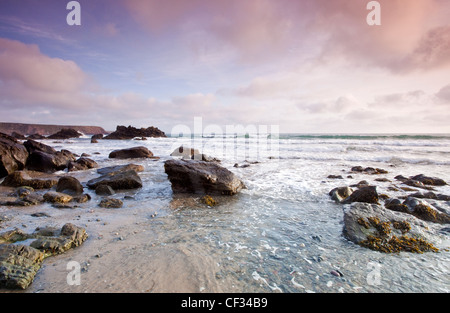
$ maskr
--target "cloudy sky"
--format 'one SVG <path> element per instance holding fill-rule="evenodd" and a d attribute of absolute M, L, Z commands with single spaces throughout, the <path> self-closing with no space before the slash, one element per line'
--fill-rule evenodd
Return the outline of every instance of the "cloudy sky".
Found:
<path fill-rule="evenodd" d="M 139 127 L 156 126 L 169 133 L 178 124 L 192 125 L 194 117 L 202 117 L 203 125 L 279 125 L 281 132 L 322 133 L 450 133 L 450 0 L 381 0 L 381 26 L 369 26 L 366 20 L 368 0 L 81 0 L 81 26 L 69 26 L 66 21 L 68 0 L 0 0 L 0 90 L 1 122 L 96 125 L 112 130 L 118 125 L 131 125 Z"/>

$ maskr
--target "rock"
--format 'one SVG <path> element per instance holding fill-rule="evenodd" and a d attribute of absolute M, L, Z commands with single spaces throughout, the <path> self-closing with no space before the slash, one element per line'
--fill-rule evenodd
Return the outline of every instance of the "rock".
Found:
<path fill-rule="evenodd" d="M 132 158 L 154 158 L 153 153 L 145 147 L 141 146 L 137 147 L 135 147 L 126 149 L 116 150 L 112 151 L 109 155 L 109 158 L 125 159 Z"/>
<path fill-rule="evenodd" d="M 28 186 L 37 189 L 49 189 L 53 186 L 57 184 L 57 180 L 53 178 L 46 177 L 40 173 L 31 171 L 24 170 L 26 171 L 18 171 L 11 174 L 6 177 L 1 185 L 3 186 L 14 187 Z"/>
<path fill-rule="evenodd" d="M 123 206 L 123 202 L 119 199 L 109 198 L 107 198 L 102 200 L 101 201 L 99 205 L 99 206 L 103 208 L 120 208 Z"/>
<path fill-rule="evenodd" d="M 243 182 L 227 169 L 213 162 L 198 161 L 192 160 L 169 160 L 165 162 L 164 167 L 172 186 L 173 193 L 193 193 L 223 195 L 233 195 L 239 192 L 245 186 Z"/>
<path fill-rule="evenodd" d="M 180 156 L 186 159 L 191 159 L 194 155 L 199 154 L 200 154 L 199 150 L 197 149 L 181 146 L 180 147 L 175 149 L 170 155 L 171 156 Z"/>
<path fill-rule="evenodd" d="M 350 187 L 353 187 L 360 188 L 369 186 L 369 183 L 365 180 L 363 180 L 361 181 L 356 184 L 350 185 Z"/>
<path fill-rule="evenodd" d="M 63 150 L 54 154 L 49 154 L 44 152 L 38 151 L 31 153 L 27 161 L 26 167 L 27 169 L 42 172 L 51 173 L 62 170 L 66 169 L 68 167 L 69 163 L 76 160 L 75 156 L 71 152 L 66 150 Z"/>
<path fill-rule="evenodd" d="M 362 187 L 356 190 L 347 198 L 342 202 L 344 203 L 361 202 L 378 204 L 378 194 L 375 186 L 369 186 L 365 187 Z"/>
<path fill-rule="evenodd" d="M 17 198 L 10 200 L 3 204 L 6 204 L 4 205 L 17 206 L 30 206 L 40 204 L 44 202 L 44 198 L 40 194 L 36 193 L 33 192 L 33 193 Z"/>
<path fill-rule="evenodd" d="M 167 137 L 164 132 L 155 127 L 151 127 L 138 129 L 134 127 L 130 126 L 127 127 L 123 126 L 117 126 L 115 131 L 102 139 L 113 139 L 117 140 L 132 139 L 136 137 Z"/>
<path fill-rule="evenodd" d="M 142 188 L 142 182 L 138 174 L 133 170 L 126 170 L 128 171 L 111 172 L 103 175 L 99 177 L 88 181 L 87 186 L 91 189 L 96 189 L 100 185 L 106 185 L 110 187 L 115 190 L 129 189 Z"/>
<path fill-rule="evenodd" d="M 115 192 L 110 186 L 106 185 L 100 185 L 96 187 L 95 192 L 98 195 L 105 195 L 107 196 L 115 194 Z"/>
<path fill-rule="evenodd" d="M 47 255 L 53 255 L 60 254 L 72 248 L 80 246 L 88 237 L 85 229 L 81 227 L 76 226 L 70 223 L 67 223 L 62 227 L 60 231 L 51 231 L 46 234 L 41 230 L 37 230 L 33 235 L 39 239 L 32 242 L 30 246 L 43 252 Z"/>
<path fill-rule="evenodd" d="M 340 175 L 328 175 L 327 178 L 330 179 L 345 179 Z"/>
<path fill-rule="evenodd" d="M 380 168 L 376 168 L 368 167 L 364 168 L 361 166 L 354 166 L 356 167 L 352 167 L 351 170 L 353 172 L 358 172 L 362 173 L 363 172 L 367 174 L 373 174 L 371 175 L 380 174 L 386 174 L 389 172 L 385 170 Z"/>
<path fill-rule="evenodd" d="M 53 148 L 52 147 L 36 141 L 30 139 L 24 142 L 24 144 L 27 150 L 30 154 L 37 151 L 43 152 L 49 154 L 55 154 L 57 151 Z"/>
<path fill-rule="evenodd" d="M 24 170 L 29 154 L 26 148 L 22 145 L 14 138 L 6 134 L 0 133 L 0 178 L 1 178 L 13 173 L 18 170 Z"/>
<path fill-rule="evenodd" d="M 123 172 L 130 170 L 133 170 L 137 172 L 143 172 L 144 170 L 144 166 L 140 165 L 132 164 L 127 164 L 125 165 L 120 165 L 107 167 L 98 169 L 97 172 L 98 173 L 102 175 L 114 173 Z"/>
<path fill-rule="evenodd" d="M 71 195 L 81 195 L 83 192 L 83 187 L 80 182 L 76 178 L 69 176 L 65 176 L 60 178 L 58 182 L 56 187 L 56 191 L 59 192 L 65 193 Z"/>
<path fill-rule="evenodd" d="M 46 137 L 38 133 L 34 133 L 36 134 L 29 135 L 27 138 L 27 139 L 38 140 L 46 139 Z"/>
<path fill-rule="evenodd" d="M 417 181 L 425 185 L 438 186 L 443 186 L 448 184 L 443 180 L 439 178 L 431 177 L 426 176 L 422 174 L 410 177 L 411 180 Z"/>
<path fill-rule="evenodd" d="M 31 237 L 30 236 L 21 230 L 17 228 L 15 228 L 15 229 L 1 233 L 0 236 L 0 244 L 10 243 L 14 243 L 18 241 L 22 241 L 27 239 Z"/>
<path fill-rule="evenodd" d="M 12 134 L 10 135 L 16 139 L 22 140 L 26 140 L 27 139 L 24 135 L 14 131 L 15 132 L 10 133 Z"/>
<path fill-rule="evenodd" d="M 73 197 L 67 194 L 58 192 L 50 191 L 43 195 L 45 201 L 48 202 L 53 203 L 66 204 L 72 201 Z"/>
<path fill-rule="evenodd" d="M 344 207 L 344 227 L 343 232 L 345 237 L 351 241 L 365 247 L 382 252 L 388 253 L 404 251 L 420 253 L 439 250 L 434 246 L 442 243 L 443 236 L 438 233 L 438 230 L 431 225 L 408 214 L 386 210 L 380 205 L 364 203 L 353 203 Z"/>
<path fill-rule="evenodd" d="M 345 187 L 339 187 L 332 189 L 329 193 L 331 199 L 338 203 L 340 203 L 345 199 L 350 196 L 353 192 L 353 189 L 349 187 L 343 186 Z"/>
<path fill-rule="evenodd" d="M 0 246 L 0 288 L 15 289 L 25 289 L 30 285 L 41 266 L 44 256 L 42 252 L 34 248 L 23 245 L 4 244 Z"/>
<path fill-rule="evenodd" d="M 98 143 L 99 138 L 100 139 L 103 139 L 104 135 L 103 137 L 103 134 L 96 134 L 92 136 L 91 139 L 91 143 Z"/>
<path fill-rule="evenodd" d="M 237 163 L 235 163 L 233 167 L 238 168 L 245 168 L 250 167 L 250 164 L 244 164 L 240 165 Z"/>
<path fill-rule="evenodd" d="M 58 132 L 47 137 L 49 139 L 64 139 L 77 138 L 81 136 L 82 136 L 82 134 L 75 130 L 71 128 L 64 128 L 59 131 Z"/>
<path fill-rule="evenodd" d="M 73 162 L 73 161 L 68 164 L 68 171 L 70 172 L 84 170 L 95 168 L 99 167 L 98 166 L 97 162 L 89 158 L 85 157 L 80 157 L 77 161 Z"/>
<path fill-rule="evenodd" d="M 410 196 L 405 200 L 402 204 L 408 208 L 407 214 L 409 213 L 420 219 L 431 222 L 436 223 L 445 224 L 450 223 L 450 215 L 442 212 L 440 212 L 433 208 L 430 204 L 425 201 L 419 200 Z"/>
<path fill-rule="evenodd" d="M 91 196 L 88 194 L 83 194 L 79 195 L 73 196 L 73 202 L 80 203 L 85 203 L 91 200 Z"/>

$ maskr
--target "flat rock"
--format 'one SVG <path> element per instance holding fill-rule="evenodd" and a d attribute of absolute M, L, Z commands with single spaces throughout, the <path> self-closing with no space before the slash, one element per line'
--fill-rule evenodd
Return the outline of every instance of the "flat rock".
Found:
<path fill-rule="evenodd" d="M 105 208 L 121 208 L 123 205 L 123 201 L 119 200 L 121 199 L 109 198 L 105 198 L 107 199 L 102 199 L 100 203 L 99 204 L 100 207 Z"/>
<path fill-rule="evenodd" d="M 44 257 L 44 253 L 32 247 L 24 245 L 4 244 L 0 246 L 0 288 L 15 289 L 25 289 L 30 285 L 41 266 Z"/>
<path fill-rule="evenodd" d="M 121 165 L 106 167 L 98 169 L 97 172 L 98 173 L 102 175 L 114 173 L 123 172 L 130 170 L 133 170 L 137 172 L 143 172 L 144 170 L 144 166 L 140 165 L 132 164 L 127 164 L 125 165 Z"/>
<path fill-rule="evenodd" d="M 3 186 L 14 187 L 28 186 L 37 189 L 49 189 L 53 186 L 57 184 L 58 180 L 38 172 L 25 170 L 21 171 L 17 171 L 11 174 L 6 177 L 1 185 Z"/>
<path fill-rule="evenodd" d="M 72 201 L 73 197 L 67 194 L 58 192 L 51 191 L 49 192 L 45 193 L 43 197 L 46 202 L 64 204 L 66 204 Z"/>
<path fill-rule="evenodd" d="M 103 175 L 99 177 L 88 181 L 87 186 L 91 189 L 95 189 L 101 185 L 106 185 L 110 187 L 115 190 L 120 190 L 140 188 L 142 187 L 142 182 L 138 174 L 133 170 L 128 170 L 126 171 L 112 172 Z"/>

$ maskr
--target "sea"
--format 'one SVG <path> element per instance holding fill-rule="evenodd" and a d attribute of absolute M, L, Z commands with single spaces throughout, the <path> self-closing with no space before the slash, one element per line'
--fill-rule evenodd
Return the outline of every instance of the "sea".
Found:
<path fill-rule="evenodd" d="M 60 255 L 47 259 L 27 292 L 157 292 L 304 293 L 414 293 L 431 292 L 446 293 L 450 291 L 450 253 L 448 249 L 420 254 L 403 252 L 388 254 L 370 250 L 347 240 L 343 235 L 343 205 L 332 201 L 328 193 L 333 188 L 355 184 L 363 180 L 377 187 L 378 193 L 394 198 L 406 195 L 405 191 L 393 191 L 390 187 L 401 186 L 394 176 L 401 175 L 408 177 L 419 174 L 441 178 L 450 184 L 450 134 L 444 134 L 349 134 L 281 134 L 274 136 L 252 134 L 239 135 L 150 138 L 146 140 L 101 140 L 95 144 L 90 143 L 90 136 L 66 140 L 43 142 L 57 149 L 67 149 L 79 155 L 86 153 L 102 167 L 131 163 L 144 165 L 145 170 L 139 174 L 143 182 L 143 188 L 118 193 L 112 196 L 125 201 L 121 209 L 107 209 L 98 207 L 101 197 L 86 188 L 93 200 L 72 209 L 56 209 L 49 204 L 23 208 L 0 208 L 0 214 L 8 216 L 4 229 L 17 227 L 29 232 L 42 225 L 62 226 L 67 221 L 86 228 L 89 238 L 83 245 Z M 182 145 L 198 149 L 203 153 L 221 160 L 221 164 L 239 177 L 248 187 L 235 196 L 217 198 L 218 205 L 211 207 L 204 204 L 197 197 L 174 195 L 164 169 L 164 162 L 169 159 L 172 151 Z M 161 159 L 114 160 L 107 157 L 112 150 L 144 145 Z M 70 284 L 68 278 L 72 269 L 68 267 L 69 261 L 78 262 L 81 272 L 79 284 Z M 374 175 L 350 171 L 353 166 L 383 168 L 388 174 Z M 95 168 L 87 171 L 69 173 L 84 183 L 98 175 Z M 450 195 L 450 185 L 437 187 L 435 192 Z M 50 217 L 38 218 L 29 216 L 35 212 L 46 212 Z M 450 213 L 450 203 L 443 200 L 440 207 Z M 382 176 L 386 181 L 374 180 Z M 341 175 L 341 179 L 328 177 Z"/>

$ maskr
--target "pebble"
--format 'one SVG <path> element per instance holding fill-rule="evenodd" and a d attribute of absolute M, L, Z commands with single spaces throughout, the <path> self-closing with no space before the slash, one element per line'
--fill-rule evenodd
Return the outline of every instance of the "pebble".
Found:
<path fill-rule="evenodd" d="M 332 270 L 330 273 L 335 276 L 338 277 L 342 277 L 344 276 L 340 271 L 336 270 Z"/>

